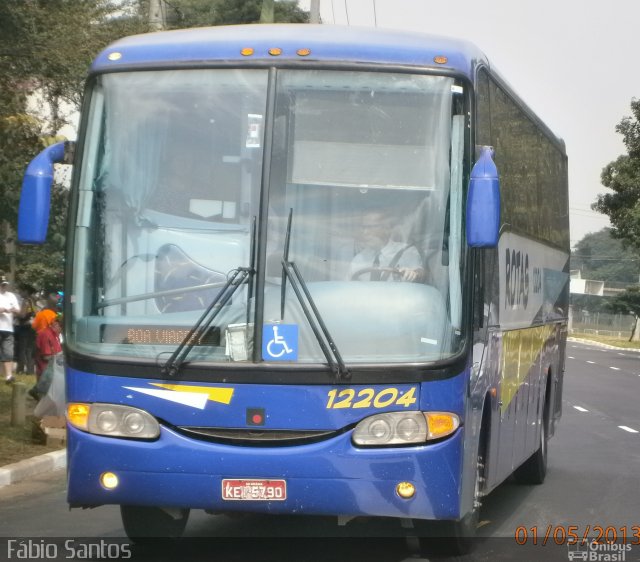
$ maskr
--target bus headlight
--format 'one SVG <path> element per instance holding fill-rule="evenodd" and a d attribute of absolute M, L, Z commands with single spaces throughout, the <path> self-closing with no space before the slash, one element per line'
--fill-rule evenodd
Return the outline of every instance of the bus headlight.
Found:
<path fill-rule="evenodd" d="M 94 404 L 69 404 L 67 411 L 69 423 L 77 428 L 97 435 L 143 439 L 156 439 L 160 433 L 160 427 L 156 419 L 147 412 L 140 409 L 121 405 L 96 403 Z"/>
<path fill-rule="evenodd" d="M 354 445 L 377 446 L 417 444 L 444 437 L 454 432 L 460 425 L 459 417 L 455 414 L 443 412 L 392 412 L 376 414 L 365 419 L 358 423 L 354 430 L 352 438 Z"/>

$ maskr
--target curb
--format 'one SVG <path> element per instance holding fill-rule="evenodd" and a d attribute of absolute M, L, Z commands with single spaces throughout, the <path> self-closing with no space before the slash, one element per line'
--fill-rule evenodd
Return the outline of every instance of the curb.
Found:
<path fill-rule="evenodd" d="M 55 470 L 66 468 L 66 448 L 58 451 L 54 451 L 15 463 L 0 468 L 0 487 L 2 487 L 19 482 L 35 475 Z"/>

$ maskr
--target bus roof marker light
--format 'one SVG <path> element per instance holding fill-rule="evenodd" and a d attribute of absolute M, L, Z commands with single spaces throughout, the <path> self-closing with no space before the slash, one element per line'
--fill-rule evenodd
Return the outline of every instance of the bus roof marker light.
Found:
<path fill-rule="evenodd" d="M 113 52 L 109 54 L 107 58 L 111 61 L 117 61 L 121 59 L 122 57 L 122 53 L 118 52 Z"/>
<path fill-rule="evenodd" d="M 282 49 L 280 48 L 270 48 L 268 51 L 269 55 L 274 56 L 278 56 L 282 54 Z"/>
<path fill-rule="evenodd" d="M 250 56 L 254 54 L 254 49 L 248 47 L 246 48 L 241 49 L 240 54 L 243 56 Z"/>
<path fill-rule="evenodd" d="M 436 64 L 445 64 L 448 62 L 448 58 L 447 57 L 442 55 L 437 55 L 439 56 L 435 56 L 434 59 L 433 59 Z"/>
<path fill-rule="evenodd" d="M 296 51 L 297 55 L 303 57 L 308 56 L 311 54 L 311 50 L 307 48 L 301 48 Z"/>

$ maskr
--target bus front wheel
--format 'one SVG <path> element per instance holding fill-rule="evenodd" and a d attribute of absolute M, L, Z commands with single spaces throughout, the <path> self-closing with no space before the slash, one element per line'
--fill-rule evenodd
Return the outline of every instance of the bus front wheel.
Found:
<path fill-rule="evenodd" d="M 180 537 L 184 531 L 189 515 L 189 509 L 148 507 L 142 506 L 127 506 L 120 506 L 122 522 L 126 535 L 135 543 L 147 543 L 154 539 L 164 538 L 175 539 Z"/>
<path fill-rule="evenodd" d="M 539 447 L 514 473 L 515 480 L 520 484 L 538 485 L 543 483 L 545 479 L 547 470 L 547 461 L 548 457 L 547 450 L 546 423 L 546 418 L 541 422 Z"/>
<path fill-rule="evenodd" d="M 484 483 L 484 449 L 481 443 L 477 457 L 472 510 L 465 515 L 460 521 L 442 521 L 414 520 L 414 527 L 417 532 L 420 554 L 427 557 L 445 555 L 466 555 L 473 549 L 476 532 L 479 521 L 483 481 Z"/>

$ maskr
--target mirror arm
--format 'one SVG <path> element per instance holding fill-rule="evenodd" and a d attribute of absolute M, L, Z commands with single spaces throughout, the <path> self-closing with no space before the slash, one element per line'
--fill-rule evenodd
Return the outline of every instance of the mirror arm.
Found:
<path fill-rule="evenodd" d="M 59 142 L 44 149 L 28 165 L 23 181 L 19 208 L 18 233 L 18 239 L 21 243 L 34 244 L 40 244 L 45 242 L 49 219 L 51 192 L 54 174 L 54 163 L 67 163 L 65 155 L 73 153 L 72 146 L 76 143 Z"/>

